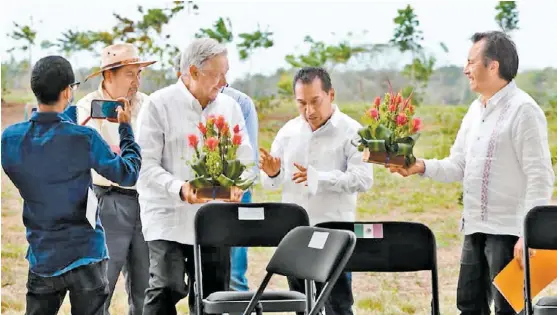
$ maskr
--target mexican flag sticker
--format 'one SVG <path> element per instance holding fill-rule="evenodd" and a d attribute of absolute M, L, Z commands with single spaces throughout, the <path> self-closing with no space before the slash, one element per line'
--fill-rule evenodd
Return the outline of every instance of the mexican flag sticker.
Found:
<path fill-rule="evenodd" d="M 354 232 L 358 238 L 383 238 L 383 228 L 382 224 L 355 224 L 354 227 Z"/>

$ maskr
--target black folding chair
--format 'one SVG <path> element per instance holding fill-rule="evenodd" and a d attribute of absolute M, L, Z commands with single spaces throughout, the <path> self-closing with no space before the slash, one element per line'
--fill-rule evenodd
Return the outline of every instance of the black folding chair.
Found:
<path fill-rule="evenodd" d="M 544 315 L 557 314 L 557 297 L 543 297 L 532 307 L 531 287 L 530 278 L 530 258 L 528 252 L 529 248 L 544 250 L 557 250 L 557 206 L 538 206 L 529 211 L 525 217 L 523 230 L 524 252 L 524 264 L 525 282 L 524 286 L 525 290 L 525 305 L 526 315 Z"/>
<path fill-rule="evenodd" d="M 276 247 L 287 233 L 296 227 L 309 225 L 308 215 L 303 208 L 295 204 L 277 203 L 252 203 L 246 204 L 210 203 L 202 206 L 195 215 L 195 243 L 194 248 L 195 272 L 196 314 L 219 314 L 245 311 L 255 292 L 242 292 L 226 291 L 214 292 L 203 299 L 203 292 L 201 266 L 201 247 L 206 246 L 229 247 L 235 246 L 246 247 Z M 309 299 L 302 293 L 291 291 L 275 291 L 266 293 L 263 297 L 260 304 L 267 312 L 304 311 Z"/>
<path fill-rule="evenodd" d="M 425 224 L 409 222 L 325 222 L 317 225 L 325 228 L 354 231 L 358 238 L 355 249 L 344 271 L 349 272 L 415 272 L 425 270 L 431 270 L 432 288 L 431 314 L 439 315 L 439 301 L 437 267 L 436 242 L 433 232 Z"/>
<path fill-rule="evenodd" d="M 313 227 L 298 227 L 288 233 L 280 243 L 266 268 L 267 273 L 256 293 L 243 314 L 247 315 L 251 314 L 265 293 L 265 289 L 273 275 L 277 274 L 289 277 L 324 283 L 323 289 L 312 308 L 305 314 L 316 315 L 324 308 L 324 304 L 338 278 L 342 272 L 354 249 L 356 242 L 356 237 L 353 232 Z"/>

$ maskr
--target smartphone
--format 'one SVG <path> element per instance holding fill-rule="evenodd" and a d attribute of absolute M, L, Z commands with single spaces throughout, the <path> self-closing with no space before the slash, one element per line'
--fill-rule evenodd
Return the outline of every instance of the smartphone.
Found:
<path fill-rule="evenodd" d="M 114 118 L 115 120 L 117 117 L 117 107 L 120 106 L 124 109 L 124 103 L 120 101 L 95 99 L 91 103 L 91 118 L 98 119 Z"/>

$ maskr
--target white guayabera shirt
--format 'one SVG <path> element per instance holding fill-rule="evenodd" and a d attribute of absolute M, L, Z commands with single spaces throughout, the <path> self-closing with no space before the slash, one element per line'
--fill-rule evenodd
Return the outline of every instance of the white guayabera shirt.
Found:
<path fill-rule="evenodd" d="M 462 181 L 464 190 L 464 208 L 461 227 L 466 235 L 478 232 L 489 234 L 522 235 L 523 220 L 526 213 L 535 206 L 549 204 L 553 190 L 555 176 L 552 166 L 548 141 L 547 122 L 543 111 L 533 99 L 512 81 L 487 101 L 485 108 L 479 99 L 473 102 L 463 120 L 449 156 L 442 160 L 425 160 L 425 176 L 444 182 Z"/>
<path fill-rule="evenodd" d="M 230 97 L 221 93 L 204 109 L 188 90 L 180 79 L 177 83 L 152 93 L 139 114 L 137 141 L 141 148 L 142 166 L 137 184 L 144 237 L 146 241 L 157 240 L 175 241 L 184 244 L 194 244 L 194 217 L 201 204 L 191 204 L 181 200 L 179 192 L 185 181 L 194 179 L 195 175 L 188 163 L 195 155 L 195 150 L 189 146 L 187 138 L 189 134 L 196 134 L 201 142 L 202 136 L 197 127 L 199 122 L 205 123 L 209 115 L 223 115 L 231 128 L 238 124 L 241 130 L 242 142 L 237 152 L 237 158 L 244 164 L 255 163 L 252 150 L 240 106 Z M 243 178 L 254 178 L 253 168 L 248 167 L 242 175 Z"/>
<path fill-rule="evenodd" d="M 313 132 L 305 119 L 300 116 L 287 122 L 279 131 L 272 144 L 270 155 L 281 158 L 281 170 L 277 177 L 271 178 L 261 170 L 262 183 L 265 188 L 272 189 L 277 189 L 282 186 L 282 202 L 293 203 L 300 205 L 307 211 L 312 225 L 327 221 L 354 221 L 357 197 L 357 192 L 364 192 L 370 189 L 373 183 L 373 169 L 372 164 L 362 162 L 362 153 L 350 142 L 357 137 L 357 130 L 362 127 L 358 122 L 343 113 L 335 106 L 334 112 L 330 119 L 320 128 Z M 297 184 L 291 179 L 294 173 L 298 172 L 294 162 L 308 168 L 307 186 L 303 183 Z"/>

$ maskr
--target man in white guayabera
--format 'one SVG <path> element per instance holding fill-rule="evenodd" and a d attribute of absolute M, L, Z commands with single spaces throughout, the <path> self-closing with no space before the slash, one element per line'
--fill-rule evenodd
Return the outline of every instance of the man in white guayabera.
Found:
<path fill-rule="evenodd" d="M 144 315 L 161 314 L 176 314 L 175 304 L 189 293 L 189 305 L 192 315 L 195 309 L 193 244 L 194 240 L 194 216 L 201 205 L 188 181 L 194 179 L 195 175 L 188 163 L 195 157 L 195 150 L 188 145 L 188 136 L 194 134 L 203 139 L 197 124 L 205 123 L 210 115 L 222 115 L 231 126 L 239 126 L 242 142 L 237 151 L 238 159 L 245 165 L 254 163 L 253 153 L 247 133 L 241 108 L 235 100 L 220 92 L 227 83 L 225 78 L 229 68 L 226 48 L 213 39 L 202 38 L 192 41 L 184 50 L 181 57 L 181 76 L 176 83 L 153 93 L 140 112 L 138 120 L 138 142 L 142 148 L 143 164 L 137 185 L 144 236 L 149 248 L 150 262 L 150 274 L 149 287 L 145 292 Z M 202 252 L 203 292 L 204 297 L 216 291 L 229 290 L 230 268 L 230 248 L 205 248 Z M 234 187 L 232 201 L 239 202 L 244 192 Z M 254 178 L 253 167 L 248 167 L 242 177 Z M 184 280 L 185 273 L 189 280 L 189 292 Z"/>
<path fill-rule="evenodd" d="M 490 314 L 489 307 L 493 299 L 496 315 L 516 314 L 513 309 L 491 283 L 496 275 L 515 257 L 522 258 L 523 244 L 521 236 L 523 219 L 526 213 L 535 206 L 548 204 L 551 198 L 555 177 L 552 167 L 548 141 L 547 122 L 543 111 L 529 95 L 517 87 L 514 79 L 517 73 L 519 61 L 515 45 L 507 35 L 501 32 L 474 33 L 464 74 L 468 77 L 471 89 L 481 95 L 473 102 L 463 120 L 449 156 L 441 160 L 418 160 L 416 164 L 407 169 L 390 169 L 404 176 L 417 174 L 444 182 L 462 181 L 464 190 L 464 208 L 460 229 L 465 233 L 457 292 L 457 306 L 462 315 L 475 314 Z"/>
<path fill-rule="evenodd" d="M 299 116 L 287 122 L 279 131 L 272 144 L 270 153 L 260 148 L 260 159 L 261 179 L 264 187 L 270 189 L 282 188 L 282 201 L 301 205 L 308 213 L 311 224 L 316 224 L 328 221 L 354 221 L 358 192 L 364 192 L 370 189 L 373 183 L 373 166 L 363 161 L 363 156 L 351 142 L 357 135 L 357 130 L 362 127 L 359 123 L 342 112 L 338 106 L 333 103 L 335 94 L 329 74 L 322 68 L 309 67 L 300 69 L 294 77 L 293 85 Z M 330 297 L 325 305 L 326 315 L 351 315 L 353 302 L 351 273 L 344 273 L 334 286 Z M 288 278 L 290 288 L 304 293 L 304 283 L 297 279 Z M 322 289 L 322 284 L 316 284 L 318 292 Z"/>

